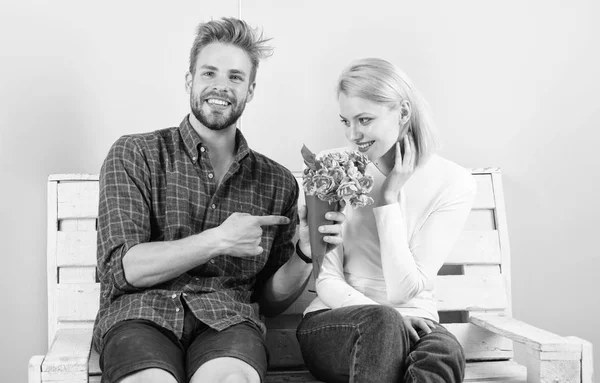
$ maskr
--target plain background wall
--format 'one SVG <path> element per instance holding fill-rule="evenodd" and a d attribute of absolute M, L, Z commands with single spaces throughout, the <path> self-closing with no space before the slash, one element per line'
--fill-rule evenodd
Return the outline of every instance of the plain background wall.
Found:
<path fill-rule="evenodd" d="M 261 0 L 195 1 L 116 1 L 88 2 L 72 0 L 38 1 L 5 0 L 0 13 L 0 162 L 2 181 L 0 192 L 0 243 L 4 264 L 0 286 L 2 313 L 0 317 L 0 382 L 24 382 L 29 357 L 46 351 L 46 179 L 52 173 L 97 173 L 110 145 L 122 134 L 146 131 L 177 125 L 189 109 L 183 82 L 195 25 L 212 17 L 241 15 L 252 24 L 263 26 L 267 35 L 274 37 L 275 55 L 260 65 L 255 99 L 247 107 L 242 126 L 251 146 L 297 171 L 301 168 L 300 148 L 303 142 L 315 151 L 345 144 L 333 90 L 338 73 L 352 59 L 363 56 L 383 56 L 403 68 L 430 103 L 445 146 L 440 153 L 466 167 L 502 167 L 512 255 L 514 317 L 562 335 L 575 335 L 593 342 L 599 353 L 600 285 L 600 256 L 594 240 L 600 208 L 597 147 L 599 143 L 600 43 L 600 5 L 593 0 L 551 1 L 538 0 L 493 2 L 476 0 L 409 2 L 375 0 L 282 2 Z M 599 357 L 595 358 L 596 371 L 600 370 Z"/>

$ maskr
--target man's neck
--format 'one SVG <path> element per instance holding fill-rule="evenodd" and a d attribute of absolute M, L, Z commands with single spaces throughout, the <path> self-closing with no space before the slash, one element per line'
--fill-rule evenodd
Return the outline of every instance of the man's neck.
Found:
<path fill-rule="evenodd" d="M 213 130 L 208 128 L 198 121 L 193 114 L 189 114 L 189 121 L 193 128 L 199 135 L 204 146 L 206 146 L 212 158 L 217 158 L 221 159 L 232 158 L 234 157 L 236 148 L 235 147 L 236 128 L 235 124 L 221 130 Z"/>

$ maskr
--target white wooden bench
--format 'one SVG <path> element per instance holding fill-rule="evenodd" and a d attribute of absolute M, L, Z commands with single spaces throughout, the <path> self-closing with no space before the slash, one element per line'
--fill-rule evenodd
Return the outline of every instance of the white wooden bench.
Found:
<path fill-rule="evenodd" d="M 592 343 L 573 337 L 561 337 L 511 318 L 510 257 L 501 175 L 499 169 L 478 169 L 472 171 L 478 183 L 478 195 L 464 231 L 437 278 L 437 299 L 442 323 L 458 337 L 466 353 L 468 360 L 465 382 L 592 382 Z M 91 348 L 92 328 L 99 302 L 99 286 L 96 270 L 96 239 L 98 196 L 98 175 L 51 175 L 48 182 L 47 280 L 48 284 L 48 339 L 49 349 L 46 355 L 32 357 L 29 364 L 29 383 L 50 382 L 100 382 L 101 373 L 97 353 Z M 267 341 L 271 356 L 267 382 L 318 382 L 305 370 L 295 335 L 295 331 L 303 310 L 313 297 L 312 282 L 302 296 L 283 315 L 267 319 Z M 525 367 L 513 361 L 513 341 L 525 344 L 528 360 Z"/>

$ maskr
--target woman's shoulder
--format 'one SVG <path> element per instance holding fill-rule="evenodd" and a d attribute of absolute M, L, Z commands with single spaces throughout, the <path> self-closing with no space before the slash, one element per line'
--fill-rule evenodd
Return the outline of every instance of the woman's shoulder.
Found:
<path fill-rule="evenodd" d="M 436 179 L 446 188 L 451 188 L 458 192 L 465 191 L 476 191 L 476 183 L 471 171 L 455 162 L 445 158 L 437 154 L 433 154 L 423 166 L 424 176 L 429 179 Z"/>

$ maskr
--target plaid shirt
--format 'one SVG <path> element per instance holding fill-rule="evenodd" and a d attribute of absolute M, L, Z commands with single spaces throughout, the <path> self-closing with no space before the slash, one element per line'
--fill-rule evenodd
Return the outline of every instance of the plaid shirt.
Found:
<path fill-rule="evenodd" d="M 259 308 L 253 293 L 259 292 L 261 287 L 294 253 L 293 238 L 297 222 L 298 186 L 294 177 L 286 168 L 249 148 L 241 132 L 236 132 L 236 153 L 234 161 L 218 188 L 206 148 L 186 117 L 178 128 L 170 128 L 149 133 L 123 136 L 113 144 L 101 169 L 97 252 L 99 276 L 101 284 L 100 306 L 94 328 L 94 342 L 98 350 L 102 350 L 104 334 L 117 322 L 129 319 L 146 319 L 172 331 L 179 339 L 182 335 L 184 316 L 183 300 L 198 318 L 212 328 L 220 330 L 244 321 L 253 321 L 266 334 L 266 328 L 259 315 Z M 149 288 L 136 288 L 127 282 L 121 260 L 128 250 L 139 243 L 177 240 L 218 226 L 234 212 L 243 212 L 255 215 L 284 215 L 291 219 L 290 225 L 264 226 L 261 244 L 265 251 L 257 257 L 241 258 L 222 255 L 173 279 Z"/>

